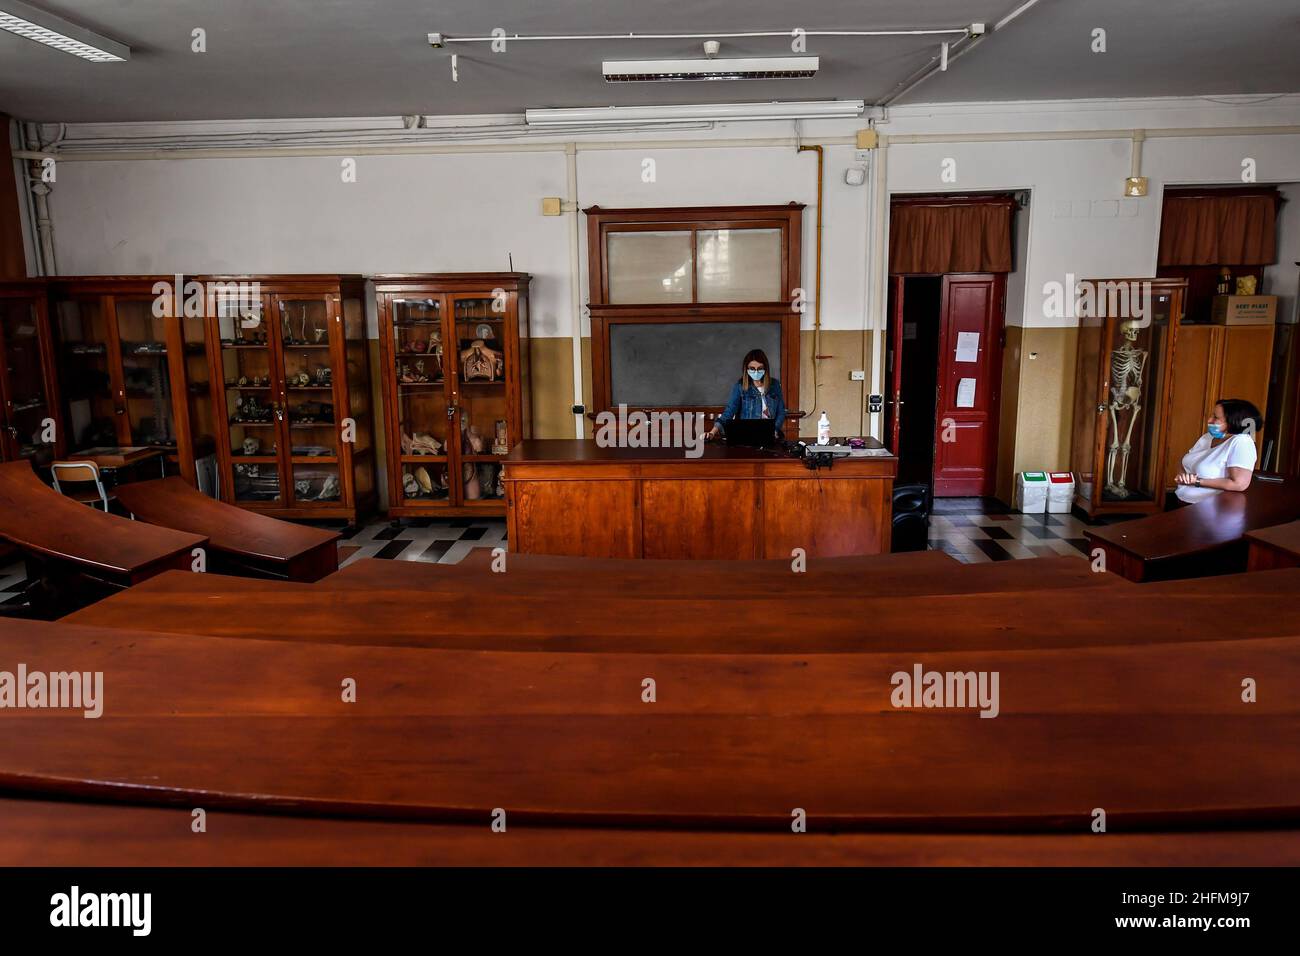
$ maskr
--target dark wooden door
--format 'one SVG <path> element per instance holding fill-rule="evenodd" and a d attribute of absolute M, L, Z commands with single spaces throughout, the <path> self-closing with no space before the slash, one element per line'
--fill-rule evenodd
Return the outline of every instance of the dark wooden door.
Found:
<path fill-rule="evenodd" d="M 889 322 L 887 334 L 888 361 L 886 366 L 887 382 L 885 435 L 889 450 L 896 455 L 900 455 L 900 437 L 903 400 L 902 395 L 903 345 L 904 322 L 903 318 L 905 278 L 900 276 L 890 276 L 888 295 L 888 308 Z"/>
<path fill-rule="evenodd" d="M 993 495 L 996 477 L 997 436 L 1002 350 L 1003 304 L 1005 285 L 1004 274 L 950 274 L 943 277 L 938 390 L 936 405 L 934 495 L 940 497 Z"/>

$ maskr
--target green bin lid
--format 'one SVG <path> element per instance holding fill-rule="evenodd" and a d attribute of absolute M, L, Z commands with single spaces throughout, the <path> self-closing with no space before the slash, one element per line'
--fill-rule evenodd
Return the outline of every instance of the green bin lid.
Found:
<path fill-rule="evenodd" d="M 1024 481 L 1038 481 L 1047 482 L 1047 474 L 1043 472 L 1022 472 L 1021 475 Z"/>

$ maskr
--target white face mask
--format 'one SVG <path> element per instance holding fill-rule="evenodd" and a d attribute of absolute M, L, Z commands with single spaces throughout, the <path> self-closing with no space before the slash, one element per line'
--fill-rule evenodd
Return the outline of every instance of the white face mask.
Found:
<path fill-rule="evenodd" d="M 757 383 L 762 381 L 765 375 L 765 369 L 747 369 L 747 374 L 751 380 Z"/>

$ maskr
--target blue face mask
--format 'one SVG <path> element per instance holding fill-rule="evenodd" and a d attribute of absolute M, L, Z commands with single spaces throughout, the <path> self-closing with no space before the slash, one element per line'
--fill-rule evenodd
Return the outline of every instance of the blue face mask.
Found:
<path fill-rule="evenodd" d="M 751 380 L 758 382 L 762 380 L 765 374 L 765 370 L 761 369 L 747 369 L 748 375 Z"/>
<path fill-rule="evenodd" d="M 1212 424 L 1208 426 L 1208 432 L 1212 438 L 1216 440 L 1225 437 L 1226 433 L 1216 425 Z"/>

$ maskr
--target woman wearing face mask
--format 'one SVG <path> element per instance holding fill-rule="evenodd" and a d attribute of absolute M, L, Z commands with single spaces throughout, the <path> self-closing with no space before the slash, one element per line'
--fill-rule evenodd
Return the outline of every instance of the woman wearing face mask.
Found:
<path fill-rule="evenodd" d="M 773 419 L 776 434 L 780 435 L 786 412 L 779 381 L 770 377 L 770 366 L 766 355 L 762 350 L 756 349 L 747 353 L 743 360 L 741 377 L 733 386 L 725 409 L 715 421 L 710 432 L 705 435 L 706 439 L 715 439 L 720 436 L 723 423 L 734 419 Z"/>
<path fill-rule="evenodd" d="M 1257 457 L 1254 435 L 1263 426 L 1260 412 L 1251 402 L 1239 399 L 1222 399 L 1215 405 L 1212 415 L 1207 421 L 1207 432 L 1199 438 L 1182 460 L 1182 472 L 1175 479 L 1177 496 L 1182 502 L 1193 503 L 1204 500 L 1223 491 L 1243 492 L 1249 487 Z"/>

